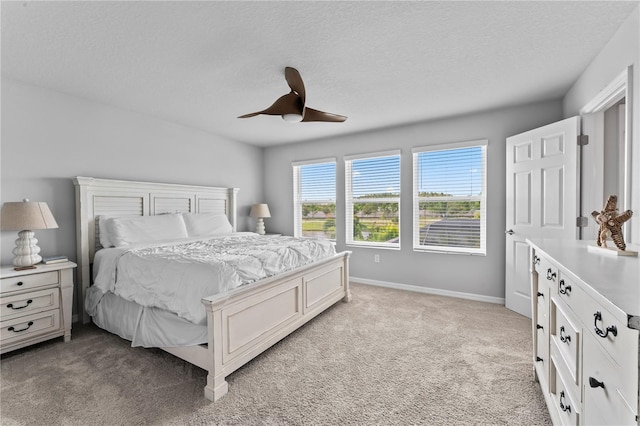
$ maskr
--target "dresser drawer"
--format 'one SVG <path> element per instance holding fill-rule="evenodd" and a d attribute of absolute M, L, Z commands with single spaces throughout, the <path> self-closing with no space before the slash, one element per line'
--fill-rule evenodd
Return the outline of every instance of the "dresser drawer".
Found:
<path fill-rule="evenodd" d="M 551 291 L 555 291 L 555 288 L 557 284 L 558 270 L 556 266 L 543 257 L 541 257 L 540 260 L 539 276 L 539 280 L 543 281 L 549 285 Z"/>
<path fill-rule="evenodd" d="M 544 329 L 538 329 L 536 333 L 535 352 L 535 362 L 538 369 L 539 374 L 542 374 L 543 378 L 542 383 L 549 384 L 549 367 L 550 363 L 548 339 L 548 335 Z M 543 389 L 546 391 L 549 389 Z"/>
<path fill-rule="evenodd" d="M 558 366 L 561 368 L 561 362 L 552 354 L 551 361 L 551 371 L 550 394 L 553 406 L 548 408 L 555 411 L 557 415 L 551 417 L 557 417 L 561 425 L 567 425 L 578 426 L 580 423 L 580 407 L 574 398 L 570 389 L 565 383 L 562 376 L 559 371 Z"/>
<path fill-rule="evenodd" d="M 550 324 L 551 344 L 556 347 L 560 356 L 565 364 L 573 385 L 577 387 L 580 379 L 579 370 L 579 365 L 581 358 L 580 347 L 581 349 L 581 329 L 573 318 L 573 315 L 566 305 L 556 297 L 552 298 Z"/>
<path fill-rule="evenodd" d="M 533 295 L 537 300 L 536 307 L 537 305 L 537 312 L 538 316 L 543 317 L 548 317 L 548 309 L 550 298 L 550 290 L 549 286 L 546 282 L 546 278 L 542 279 L 539 275 L 538 280 L 537 294 Z"/>
<path fill-rule="evenodd" d="M 630 329 L 605 307 L 587 294 L 579 287 L 572 290 L 573 306 L 579 319 L 584 325 L 584 334 L 592 337 L 594 342 L 601 346 L 608 355 L 612 358 L 622 371 L 638 371 L 638 346 L 639 334 L 638 330 Z M 637 400 L 637 377 L 634 385 L 624 385 L 621 390 L 626 397 L 633 396 L 633 400 Z"/>
<path fill-rule="evenodd" d="M 26 290 L 32 289 L 44 286 L 59 284 L 59 275 L 57 271 L 53 271 L 49 272 L 46 272 L 20 276 L 3 278 L 0 281 L 0 293 L 4 294 L 10 292 Z"/>
<path fill-rule="evenodd" d="M 557 287 L 556 291 L 559 297 L 569 306 L 575 303 L 574 300 L 576 298 L 572 298 L 572 292 L 580 286 L 576 286 L 571 279 L 560 270 L 557 282 Z"/>
<path fill-rule="evenodd" d="M 53 288 L 36 291 L 0 298 L 0 322 L 35 312 L 42 312 L 40 311 L 55 309 L 59 307 L 59 292 L 58 288 Z"/>
<path fill-rule="evenodd" d="M 22 339 L 58 330 L 60 329 L 60 309 L 56 309 L 48 311 L 32 314 L 9 320 L 0 322 L 0 344 L 6 345 Z"/>
<path fill-rule="evenodd" d="M 584 416 L 588 424 L 607 425 L 637 425 L 635 418 L 636 412 L 621 393 L 622 381 L 632 379 L 621 373 L 614 360 L 610 358 L 599 344 L 591 336 L 587 336 L 584 341 L 584 367 L 583 371 L 584 405 Z"/>

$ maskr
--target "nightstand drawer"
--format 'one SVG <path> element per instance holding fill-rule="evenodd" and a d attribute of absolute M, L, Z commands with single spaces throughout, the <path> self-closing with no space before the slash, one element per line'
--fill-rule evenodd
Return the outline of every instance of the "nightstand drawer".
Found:
<path fill-rule="evenodd" d="M 4 321 L 32 313 L 59 308 L 59 292 L 58 288 L 52 288 L 43 290 L 30 292 L 7 297 L 0 298 L 0 321 Z"/>
<path fill-rule="evenodd" d="M 54 309 L 54 310 L 42 312 L 25 316 L 10 320 L 0 322 L 0 342 L 3 346 L 11 343 L 15 341 L 38 335 L 60 330 L 60 309 Z"/>
<path fill-rule="evenodd" d="M 34 274 L 3 278 L 0 281 L 0 293 L 4 293 L 18 291 L 27 290 L 49 285 L 57 285 L 59 282 L 59 273 L 56 271 L 50 271 L 52 272 L 34 273 Z"/>

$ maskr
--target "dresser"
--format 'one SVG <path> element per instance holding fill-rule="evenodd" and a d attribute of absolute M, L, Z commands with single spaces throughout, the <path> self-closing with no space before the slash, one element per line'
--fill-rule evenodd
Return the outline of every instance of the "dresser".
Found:
<path fill-rule="evenodd" d="M 639 354 L 640 350 L 640 258 L 590 252 L 588 248 L 593 242 L 585 241 L 541 239 L 529 239 L 531 266 L 533 356 L 534 372 L 544 395 L 553 423 L 559 425 L 638 425 L 640 372 Z"/>
<path fill-rule="evenodd" d="M 4 353 L 52 338 L 64 336 L 64 341 L 68 342 L 71 338 L 72 305 L 73 293 L 73 271 L 76 266 L 74 262 L 63 262 L 48 265 L 40 264 L 34 269 L 15 271 L 12 266 L 3 266 L 0 270 L 0 353 Z"/>

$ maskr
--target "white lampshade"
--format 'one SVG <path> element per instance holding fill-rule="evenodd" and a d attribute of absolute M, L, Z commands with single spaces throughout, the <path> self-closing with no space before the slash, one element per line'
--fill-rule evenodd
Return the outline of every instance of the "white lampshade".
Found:
<path fill-rule="evenodd" d="M 21 202 L 8 202 L 3 204 L 0 216 L 0 226 L 2 230 L 13 231 L 19 231 L 16 246 L 13 250 L 13 254 L 16 256 L 13 261 L 14 265 L 20 267 L 29 267 L 43 260 L 39 255 L 40 249 L 37 245 L 38 240 L 34 236 L 33 230 L 38 229 L 48 229 L 59 228 L 46 202 L 31 202 L 27 199 Z"/>
<path fill-rule="evenodd" d="M 261 235 L 265 235 L 265 228 L 263 218 L 267 218 L 271 217 L 269 209 L 267 204 L 254 204 L 251 209 L 250 216 L 257 218 L 256 229 L 256 233 Z"/>
<path fill-rule="evenodd" d="M 260 218 L 269 218 L 271 217 L 268 205 L 266 204 L 254 204 L 251 209 L 250 215 L 251 217 Z"/>

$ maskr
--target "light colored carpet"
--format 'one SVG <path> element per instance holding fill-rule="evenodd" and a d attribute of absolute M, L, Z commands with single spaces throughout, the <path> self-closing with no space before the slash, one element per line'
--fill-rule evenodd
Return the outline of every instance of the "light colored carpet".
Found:
<path fill-rule="evenodd" d="M 472 424 L 545 425 L 551 423 L 542 395 L 532 373 L 530 321 L 498 305 L 354 284 L 352 303 L 339 303 L 228 377 L 229 393 L 215 404 L 203 397 L 206 372 L 160 350 L 131 348 L 126 341 L 92 326 L 74 327 L 72 341 L 66 344 L 58 339 L 4 355 L 1 362 L 0 418 L 3 424 L 45 425 L 214 424 L 287 424 L 302 425 L 325 424 L 415 424 L 438 425 Z"/>

